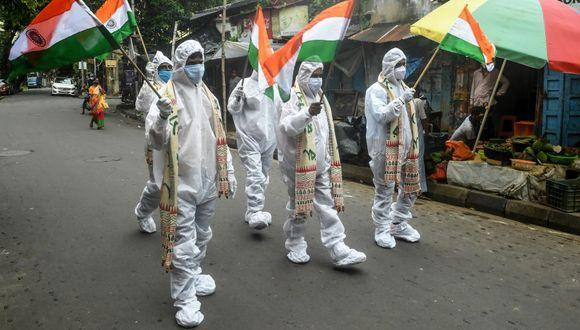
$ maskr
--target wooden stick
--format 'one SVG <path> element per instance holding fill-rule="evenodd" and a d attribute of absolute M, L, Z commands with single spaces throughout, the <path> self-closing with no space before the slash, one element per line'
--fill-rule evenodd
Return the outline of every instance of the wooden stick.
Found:
<path fill-rule="evenodd" d="M 226 11 L 227 0 L 223 0 L 222 19 L 222 29 L 221 33 L 222 43 L 221 66 L 222 80 L 222 88 L 223 112 L 223 120 L 226 133 L 227 135 L 227 100 L 226 87 L 225 58 L 225 35 L 226 19 L 227 9 Z"/>
<path fill-rule="evenodd" d="M 175 56 L 175 47 L 177 34 L 178 26 L 178 21 L 175 21 L 174 26 L 172 41 L 171 59 L 174 60 Z"/>
<path fill-rule="evenodd" d="M 141 41 L 146 57 L 148 62 L 150 62 L 149 54 L 148 53 L 144 40 L 140 31 L 139 25 L 137 23 L 136 27 L 138 34 L 139 37 Z M 133 10 L 135 14 L 135 7 L 134 0 L 132 0 L 131 3 L 132 10 Z"/>
<path fill-rule="evenodd" d="M 432 64 L 440 49 L 438 45 L 433 54 L 427 64 L 424 68 L 419 77 L 415 83 L 413 87 L 413 89 L 416 89 L 426 73 Z"/>
<path fill-rule="evenodd" d="M 507 61 L 508 60 L 504 59 L 497 79 L 494 86 L 490 99 L 486 107 L 486 110 L 480 126 L 478 134 L 473 148 L 474 153 L 476 149 L 482 134 L 484 127 L 486 121 L 491 107 L 495 98 L 496 93 L 507 62 Z"/>

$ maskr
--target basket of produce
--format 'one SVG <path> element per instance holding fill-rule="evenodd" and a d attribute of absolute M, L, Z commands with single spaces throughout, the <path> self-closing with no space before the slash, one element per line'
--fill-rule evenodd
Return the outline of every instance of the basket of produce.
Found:
<path fill-rule="evenodd" d="M 499 161 L 503 164 L 506 165 L 510 164 L 510 161 L 513 156 L 512 151 L 510 146 L 506 144 L 489 144 L 484 147 L 484 152 L 486 159 L 490 159 L 494 160 Z"/>
<path fill-rule="evenodd" d="M 561 210 L 565 212 L 576 212 L 580 211 L 580 179 L 564 180 L 547 179 L 546 185 L 548 204 L 553 207 Z"/>
<path fill-rule="evenodd" d="M 577 158 L 576 154 L 569 153 L 557 154 L 553 152 L 548 152 L 547 155 L 548 159 L 551 163 L 565 165 L 569 165 L 573 163 Z"/>
<path fill-rule="evenodd" d="M 517 170 L 524 171 L 529 171 L 533 170 L 535 165 L 536 165 L 536 162 L 527 160 L 519 159 L 511 159 L 512 167 L 513 168 Z"/>
<path fill-rule="evenodd" d="M 513 152 L 516 153 L 520 153 L 524 152 L 526 148 L 532 146 L 535 140 L 535 137 L 531 136 L 527 136 L 525 137 L 516 137 L 512 138 L 512 144 Z"/>

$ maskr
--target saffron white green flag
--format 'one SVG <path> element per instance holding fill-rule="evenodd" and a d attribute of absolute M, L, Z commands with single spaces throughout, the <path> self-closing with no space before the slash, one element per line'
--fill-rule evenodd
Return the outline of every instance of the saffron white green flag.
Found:
<path fill-rule="evenodd" d="M 496 49 L 482 30 L 477 22 L 468 9 L 466 5 L 460 15 L 453 24 L 450 30 L 443 39 L 440 44 L 440 48 L 445 50 L 463 55 L 471 58 L 487 66 L 487 70 L 491 72 L 494 68 L 494 58 L 496 54 Z"/>
<path fill-rule="evenodd" d="M 135 16 L 129 4 L 128 0 L 107 0 L 99 9 L 96 13 L 97 18 L 102 22 L 118 43 L 122 43 L 124 39 L 132 35 L 136 29 L 137 24 Z M 104 54 L 98 57 L 102 60 L 106 58 L 109 54 Z"/>
<path fill-rule="evenodd" d="M 263 91 L 267 90 L 270 86 L 264 74 L 263 66 L 265 61 L 274 53 L 270 44 L 262 9 L 260 6 L 258 6 L 252 30 L 251 38 L 248 51 L 248 60 L 252 67 L 258 74 L 259 89 Z M 270 89 L 265 93 L 269 94 L 274 90 Z"/>
<path fill-rule="evenodd" d="M 322 62 L 330 62 L 334 59 L 338 45 L 345 36 L 354 8 L 354 0 L 348 0 L 339 3 L 323 11 L 318 15 L 305 27 L 300 31 L 272 56 L 266 60 L 264 68 L 266 78 L 270 86 L 277 82 L 281 96 L 284 101 L 289 99 L 295 65 L 297 61 L 303 61 L 314 56 L 318 56 Z"/>
<path fill-rule="evenodd" d="M 11 48 L 9 58 L 11 69 L 9 79 L 13 79 L 18 76 L 29 72 L 42 71 L 75 63 L 82 60 L 110 52 L 118 47 L 108 31 L 99 22 L 83 1 L 67 0 L 53 0 L 40 12 L 25 30 L 21 32 L 18 38 Z"/>

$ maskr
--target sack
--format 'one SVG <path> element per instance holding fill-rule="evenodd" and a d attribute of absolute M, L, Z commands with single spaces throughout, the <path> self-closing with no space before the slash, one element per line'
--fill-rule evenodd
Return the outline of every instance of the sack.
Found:
<path fill-rule="evenodd" d="M 436 165 L 435 171 L 429 178 L 436 181 L 441 183 L 445 183 L 447 180 L 447 175 L 446 170 L 447 172 L 447 167 L 448 161 L 444 161 Z"/>
<path fill-rule="evenodd" d="M 469 147 L 462 141 L 454 141 L 450 140 L 445 143 L 447 149 L 453 149 L 452 158 L 455 161 L 463 161 L 470 160 L 474 159 L 474 156 Z"/>

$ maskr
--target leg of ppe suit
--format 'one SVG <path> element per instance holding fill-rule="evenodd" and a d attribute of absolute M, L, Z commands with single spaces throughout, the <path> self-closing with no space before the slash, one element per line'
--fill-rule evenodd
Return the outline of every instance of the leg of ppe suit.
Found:
<path fill-rule="evenodd" d="M 137 217 L 141 231 L 148 233 L 154 233 L 156 230 L 156 226 L 152 216 L 153 211 L 159 206 L 160 199 L 161 197 L 161 193 L 157 185 L 153 181 L 149 180 L 146 185 L 142 193 L 140 200 L 137 205 L 135 209 L 135 214 Z"/>
<path fill-rule="evenodd" d="M 393 204 L 391 213 L 393 217 L 394 221 L 392 228 L 392 235 L 409 242 L 417 242 L 420 238 L 420 233 L 407 223 L 412 217 L 411 209 L 417 198 L 417 194 L 405 195 L 403 192 L 403 188 L 400 186 L 398 194 L 397 202 Z"/>
<path fill-rule="evenodd" d="M 262 167 L 262 158 L 259 151 L 254 151 L 250 152 L 246 151 L 240 151 L 240 157 L 246 169 L 246 186 L 245 190 L 247 198 L 247 209 L 245 218 L 248 223 L 252 214 L 262 211 L 264 204 L 265 197 L 264 190 L 267 180 L 267 178 L 264 174 Z"/>
<path fill-rule="evenodd" d="M 317 174 L 315 188 L 314 205 L 314 209 L 317 213 L 320 220 L 321 234 L 321 240 L 324 247 L 330 249 L 335 245 L 344 241 L 346 236 L 344 227 L 339 217 L 337 212 L 334 208 L 334 201 L 332 197 L 329 174 L 327 172 L 322 174 Z"/>
<path fill-rule="evenodd" d="M 178 310 L 175 317 L 178 324 L 185 326 L 195 326 L 200 324 L 203 320 L 203 315 L 200 311 L 200 304 L 196 296 L 196 288 L 195 283 L 197 275 L 201 272 L 200 265 L 201 261 L 205 255 L 208 243 L 212 236 L 210 225 L 210 221 L 213 216 L 215 209 L 215 200 L 210 201 L 196 206 L 190 202 L 179 198 L 178 207 L 176 241 L 174 249 L 173 262 L 173 269 L 170 274 L 171 297 L 175 300 L 174 305 Z"/>
<path fill-rule="evenodd" d="M 372 160 L 370 165 L 373 172 L 373 180 L 375 188 L 374 200 L 371 214 L 375 227 L 375 235 L 374 235 L 376 244 L 384 248 L 393 248 L 396 246 L 396 242 L 394 238 L 391 234 L 391 228 L 392 218 L 390 213 L 394 191 L 395 182 L 385 182 L 384 177 L 385 169 L 384 156 L 379 155 Z"/>
<path fill-rule="evenodd" d="M 289 200 L 286 207 L 287 213 L 287 219 L 283 226 L 283 229 L 286 236 L 285 246 L 288 251 L 287 257 L 291 261 L 298 264 L 306 263 L 310 260 L 310 256 L 307 253 L 307 244 L 305 240 L 306 224 L 306 217 L 302 216 L 296 218 L 294 206 L 294 183 L 291 179 L 284 176 L 284 180 L 288 186 Z"/>

